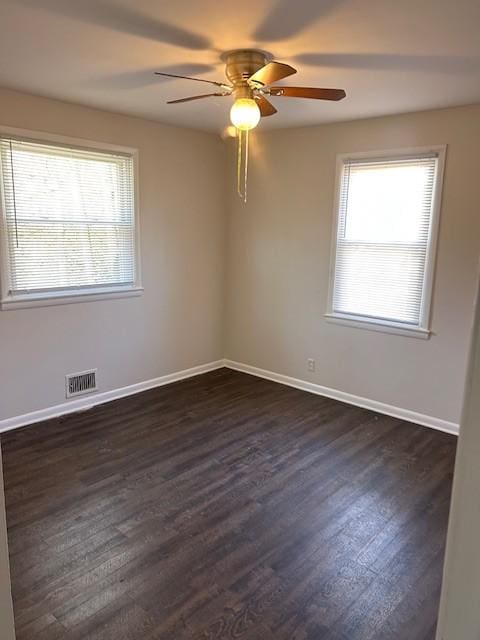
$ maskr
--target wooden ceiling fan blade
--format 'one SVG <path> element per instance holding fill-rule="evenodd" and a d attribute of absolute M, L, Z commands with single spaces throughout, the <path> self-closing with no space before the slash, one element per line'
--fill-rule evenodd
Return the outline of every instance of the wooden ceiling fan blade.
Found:
<path fill-rule="evenodd" d="M 155 72 L 155 76 L 156 75 L 173 78 L 192 80 L 199 82 L 207 83 L 216 86 L 227 89 L 231 89 L 230 85 L 223 83 L 199 78 L 180 75 L 163 72 Z"/>
<path fill-rule="evenodd" d="M 269 100 L 262 95 L 255 95 L 255 99 L 260 110 L 261 117 L 265 117 L 273 115 L 278 111 Z"/>
<path fill-rule="evenodd" d="M 296 73 L 296 69 L 286 64 L 273 61 L 268 63 L 253 74 L 248 80 L 266 86 L 285 78 Z"/>
<path fill-rule="evenodd" d="M 346 97 L 346 92 L 342 89 L 319 88 L 299 87 L 293 87 L 287 86 L 285 87 L 270 87 L 268 92 L 272 96 L 294 97 L 301 98 L 306 98 L 323 100 L 338 101 Z"/>
<path fill-rule="evenodd" d="M 215 97 L 213 96 L 221 97 L 231 95 L 227 92 L 214 92 L 216 93 L 204 94 L 198 95 L 184 98 L 167 101 L 167 104 L 174 104 L 186 102 L 205 98 L 210 97 Z"/>

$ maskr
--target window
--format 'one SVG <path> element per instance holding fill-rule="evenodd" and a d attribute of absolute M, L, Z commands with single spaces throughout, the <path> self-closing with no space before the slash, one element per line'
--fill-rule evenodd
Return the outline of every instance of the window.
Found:
<path fill-rule="evenodd" d="M 329 305 L 327 319 L 366 328 L 375 328 L 420 337 L 429 337 L 429 310 L 432 286 L 434 257 L 445 149 L 441 147 L 430 150 L 419 150 L 409 153 L 393 153 L 388 156 L 356 156 L 339 158 L 338 199 Z"/>
<path fill-rule="evenodd" d="M 137 264 L 134 188 L 134 150 L 100 150 L 95 146 L 82 146 L 56 141 L 31 139 L 1 132 L 0 137 L 0 159 L 3 214 L 2 237 L 2 308 L 87 300 L 108 296 L 138 295 L 140 291 Z"/>

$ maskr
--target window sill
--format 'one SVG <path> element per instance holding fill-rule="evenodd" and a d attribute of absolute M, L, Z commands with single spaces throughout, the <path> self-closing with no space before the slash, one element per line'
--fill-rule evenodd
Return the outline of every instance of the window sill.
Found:
<path fill-rule="evenodd" d="M 355 328 L 381 332 L 421 339 L 429 339 L 431 334 L 429 330 L 417 327 L 410 327 L 399 323 L 370 319 L 372 320 L 361 319 L 357 317 L 351 317 L 339 315 L 328 312 L 325 316 L 327 322 Z"/>
<path fill-rule="evenodd" d="M 56 292 L 28 294 L 6 297 L 0 301 L 0 310 L 10 310 L 34 307 L 42 307 L 77 303 L 120 298 L 137 297 L 142 295 L 143 291 L 143 287 L 130 287 L 128 288 L 123 288 L 80 290 L 74 293 Z"/>

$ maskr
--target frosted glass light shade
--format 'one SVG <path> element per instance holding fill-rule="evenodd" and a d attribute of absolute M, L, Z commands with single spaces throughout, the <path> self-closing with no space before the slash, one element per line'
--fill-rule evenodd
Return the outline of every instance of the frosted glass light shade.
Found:
<path fill-rule="evenodd" d="M 251 98 L 237 98 L 235 101 L 230 110 L 230 118 L 232 123 L 237 129 L 245 131 L 255 128 L 258 124 L 261 116 L 259 108 L 255 100 Z"/>

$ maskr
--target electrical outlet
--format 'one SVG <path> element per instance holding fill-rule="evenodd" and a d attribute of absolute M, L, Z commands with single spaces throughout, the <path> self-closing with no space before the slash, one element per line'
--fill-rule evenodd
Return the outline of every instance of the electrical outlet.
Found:
<path fill-rule="evenodd" d="M 315 360 L 311 358 L 307 359 L 307 368 L 309 372 L 314 372 L 315 370 Z"/>

